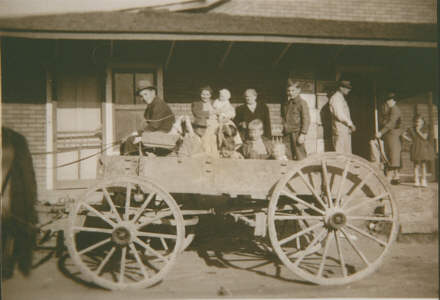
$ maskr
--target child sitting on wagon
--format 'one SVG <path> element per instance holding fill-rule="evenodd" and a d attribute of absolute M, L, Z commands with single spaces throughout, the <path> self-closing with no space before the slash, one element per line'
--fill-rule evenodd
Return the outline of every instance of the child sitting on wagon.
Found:
<path fill-rule="evenodd" d="M 194 132 L 190 117 L 188 116 L 179 116 L 173 126 L 173 127 L 169 133 L 172 134 L 176 134 L 180 135 L 180 139 L 177 143 L 174 153 L 178 156 L 185 157 L 193 157 L 198 156 L 204 154 L 204 150 L 201 138 Z"/>
<path fill-rule="evenodd" d="M 248 124 L 248 139 L 243 144 L 242 148 L 242 152 L 244 157 L 250 159 L 269 159 L 274 157 L 273 146 L 272 142 L 264 136 L 263 124 L 260 119 L 255 119 Z"/>

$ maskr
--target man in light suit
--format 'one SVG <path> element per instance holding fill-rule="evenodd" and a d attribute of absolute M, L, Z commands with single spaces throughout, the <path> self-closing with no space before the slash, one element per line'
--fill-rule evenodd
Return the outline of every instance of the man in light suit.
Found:
<path fill-rule="evenodd" d="M 351 140 L 351 135 L 356 129 L 356 128 L 351 119 L 350 110 L 346 101 L 345 97 L 348 95 L 352 88 L 351 83 L 344 80 L 339 82 L 339 86 L 337 91 L 333 95 L 330 99 L 329 104 L 332 117 L 333 141 L 334 148 L 336 152 L 347 153 L 352 153 Z"/>

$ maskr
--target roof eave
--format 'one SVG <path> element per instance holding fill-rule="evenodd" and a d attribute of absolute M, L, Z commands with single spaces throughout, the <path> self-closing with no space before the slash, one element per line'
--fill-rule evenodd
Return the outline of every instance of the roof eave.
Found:
<path fill-rule="evenodd" d="M 368 46 L 412 47 L 433 48 L 437 47 L 437 41 L 402 40 L 349 38 L 327 37 L 310 37 L 298 36 L 276 35 L 252 34 L 236 34 L 202 33 L 181 33 L 139 32 L 74 32 L 52 31 L 32 31 L 12 30 L 2 29 L 0 32 L 0 37 L 9 37 L 39 39 L 61 39 L 84 40 L 162 40 L 185 41 L 219 41 L 250 42 L 290 43 L 305 44 L 347 45 Z"/>

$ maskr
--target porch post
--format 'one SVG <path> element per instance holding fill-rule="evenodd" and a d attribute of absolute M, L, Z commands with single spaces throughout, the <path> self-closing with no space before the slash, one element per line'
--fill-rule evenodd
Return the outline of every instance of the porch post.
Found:
<path fill-rule="evenodd" d="M 105 101 L 103 104 L 103 114 L 104 140 L 104 144 L 107 148 L 105 151 L 106 154 L 109 155 L 115 154 L 114 147 L 107 147 L 114 143 L 113 119 L 113 115 L 112 84 L 112 68 L 109 66 L 107 66 L 106 71 L 105 94 Z"/>
<path fill-rule="evenodd" d="M 2 81 L 2 37 L 0 37 L 0 123 L 3 124 L 2 121 L 2 84 L 1 85 Z M 0 132 L 0 143 L 2 143 L 2 135 Z M 0 170 L 2 170 L 2 165 L 1 161 L 2 161 L 0 158 Z"/>
<path fill-rule="evenodd" d="M 374 114 L 375 134 L 377 134 L 379 129 L 378 120 L 378 116 L 377 99 L 376 81 L 376 79 L 373 79 L 373 89 L 374 107 Z"/>
<path fill-rule="evenodd" d="M 55 177 L 54 172 L 54 162 L 55 154 L 53 153 L 55 148 L 54 146 L 55 126 L 54 118 L 55 118 L 56 103 L 53 102 L 53 73 L 51 67 L 47 65 L 46 70 L 46 152 L 49 154 L 46 154 L 46 190 L 54 190 L 54 181 Z"/>

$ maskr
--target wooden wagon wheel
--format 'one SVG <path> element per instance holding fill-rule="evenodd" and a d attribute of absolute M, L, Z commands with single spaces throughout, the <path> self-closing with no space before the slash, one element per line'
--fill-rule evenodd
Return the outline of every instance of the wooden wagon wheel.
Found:
<path fill-rule="evenodd" d="M 150 286 L 161 280 L 174 264 L 177 255 L 182 248 L 185 235 L 182 213 L 173 198 L 158 186 L 145 178 L 127 177 L 106 180 L 89 189 L 82 198 L 75 202 L 74 206 L 70 212 L 66 234 L 66 242 L 71 258 L 85 276 L 101 287 L 112 289 L 139 288 Z"/>
<path fill-rule="evenodd" d="M 389 185 L 384 176 L 366 160 L 353 155 L 333 153 L 325 153 L 314 155 L 300 162 L 278 182 L 271 197 L 268 212 L 268 224 L 271 243 L 278 256 L 287 268 L 306 280 L 319 284 L 328 285 L 346 284 L 362 278 L 372 273 L 378 268 L 398 233 L 398 210 Z M 286 224 L 292 228 L 291 233 L 284 235 Z"/>

